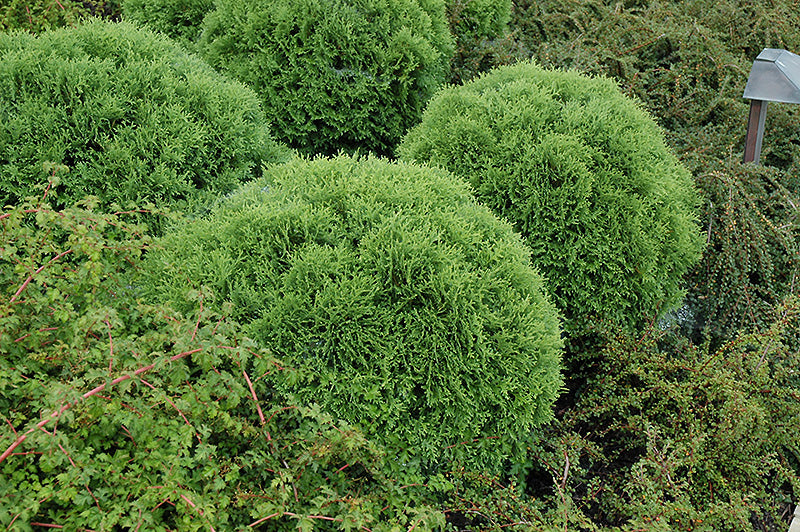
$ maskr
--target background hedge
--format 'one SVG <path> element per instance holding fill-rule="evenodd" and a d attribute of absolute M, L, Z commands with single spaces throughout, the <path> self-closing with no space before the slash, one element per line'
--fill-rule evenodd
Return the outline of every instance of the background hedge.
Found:
<path fill-rule="evenodd" d="M 260 173 L 261 165 L 281 159 L 287 152 L 270 138 L 269 127 L 256 95 L 238 82 L 223 77 L 170 40 L 127 23 L 92 21 L 74 28 L 54 30 L 35 37 L 24 33 L 0 34 L 0 205 L 14 204 L 29 195 L 42 195 L 47 186 L 57 205 L 66 206 L 90 194 L 97 195 L 105 206 L 112 203 L 142 205 L 148 202 L 160 205 L 223 193 Z"/>
<path fill-rule="evenodd" d="M 533 262 L 546 277 L 550 294 L 567 319 L 568 329 L 576 333 L 599 317 L 629 326 L 670 309 L 682 302 L 682 275 L 698 260 L 703 245 L 697 221 L 698 198 L 689 174 L 665 146 L 661 132 L 649 116 L 621 94 L 612 80 L 586 77 L 574 72 L 549 71 L 528 62 L 498 69 L 464 85 L 443 90 L 432 100 L 421 121 L 405 138 L 398 151 L 403 159 L 440 165 L 469 181 L 481 201 L 506 218 L 522 233 L 533 252 Z"/>
<path fill-rule="evenodd" d="M 148 261 L 156 294 L 178 302 L 189 286 L 207 286 L 216 294 L 216 306 L 230 302 L 229 316 L 246 324 L 248 333 L 289 365 L 304 369 L 303 376 L 286 389 L 300 400 L 318 402 L 336 416 L 360 425 L 369 436 L 390 443 L 399 442 L 398 463 L 432 466 L 449 457 L 463 458 L 475 467 L 497 467 L 504 456 L 520 452 L 529 430 L 549 419 L 560 384 L 559 363 L 561 343 L 557 313 L 544 295 L 541 279 L 529 264 L 529 255 L 516 233 L 473 200 L 466 187 L 446 172 L 374 159 L 341 158 L 301 160 L 272 168 L 265 177 L 221 204 L 207 219 L 188 224 L 159 243 L 165 250 L 152 253 Z"/>
<path fill-rule="evenodd" d="M 390 154 L 404 132 L 418 121 L 426 102 L 446 77 L 453 44 L 447 27 L 443 0 L 301 0 L 234 0 L 220 2 L 204 21 L 200 49 L 204 57 L 215 67 L 251 85 L 260 95 L 277 137 L 305 154 L 333 154 L 341 150 Z"/>

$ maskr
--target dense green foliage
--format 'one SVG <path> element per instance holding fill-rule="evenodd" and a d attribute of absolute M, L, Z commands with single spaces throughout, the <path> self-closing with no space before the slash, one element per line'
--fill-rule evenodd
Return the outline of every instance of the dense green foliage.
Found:
<path fill-rule="evenodd" d="M 54 28 L 66 26 L 73 26 L 91 16 L 110 18 L 118 17 L 120 8 L 118 0 L 11 0 L 0 7 L 0 30 L 6 31 L 20 29 L 35 33 Z"/>
<path fill-rule="evenodd" d="M 22 531 L 53 527 L 75 530 L 239 530 L 262 523 L 271 530 L 310 530 L 314 523 L 330 523 L 344 529 L 405 530 L 413 526 L 428 530 L 443 525 L 444 515 L 425 504 L 440 489 L 451 489 L 441 476 L 422 487 L 413 476 L 387 477 L 382 467 L 385 452 L 347 424 L 336 421 L 313 405 L 293 403 L 267 383 L 292 372 L 240 334 L 236 325 L 204 309 L 202 297 L 195 297 L 192 313 L 184 316 L 162 306 L 134 301 L 128 281 L 149 243 L 144 228 L 126 223 L 124 215 L 102 215 L 82 207 L 55 212 L 45 205 L 22 205 L 0 216 L 0 525 Z"/>
<path fill-rule="evenodd" d="M 422 122 L 405 137 L 399 152 L 404 159 L 440 165 L 470 181 L 479 199 L 510 221 L 522 233 L 533 252 L 533 263 L 546 275 L 549 291 L 568 321 L 570 331 L 578 332 L 593 319 L 607 318 L 628 326 L 672 308 L 682 300 L 682 274 L 699 259 L 702 241 L 694 210 L 698 201 L 689 174 L 666 147 L 656 124 L 606 78 L 587 78 L 576 73 L 546 70 L 527 62 L 509 67 L 504 67 L 459 87 L 451 87 L 439 93 L 426 110 Z"/>
<path fill-rule="evenodd" d="M 494 47 L 496 42 L 503 39 L 507 30 L 507 24 L 511 17 L 512 0 L 447 0 L 446 5 L 448 23 L 456 44 L 455 53 L 451 62 L 451 82 L 457 82 L 464 81 L 468 77 L 467 72 L 473 74 L 479 71 L 486 47 Z"/>
<path fill-rule="evenodd" d="M 0 34 L 0 205 L 13 204 L 32 194 L 41 195 L 47 187 L 58 205 L 67 206 L 88 194 L 98 195 L 103 205 L 153 202 L 158 205 L 226 192 L 260 172 L 262 163 L 277 161 L 286 152 L 271 139 L 268 126 L 256 95 L 238 82 L 226 79 L 166 38 L 127 24 L 95 21 L 72 28 L 55 30 L 35 36 L 24 33 Z"/>
<path fill-rule="evenodd" d="M 169 36 L 183 43 L 191 45 L 196 43 L 199 38 L 201 25 L 204 18 L 214 7 L 214 0 L 122 0 L 122 14 L 128 19 Z"/>
<path fill-rule="evenodd" d="M 429 97 L 446 78 L 453 43 L 446 25 L 443 0 L 228 0 L 219 3 L 204 21 L 200 49 L 204 57 L 215 67 L 249 84 L 261 95 L 266 112 L 273 124 L 276 137 L 306 154 L 367 151 L 383 154 L 391 153 L 405 131 L 417 122 Z"/>
<path fill-rule="evenodd" d="M 368 158 L 363 160 L 342 156 L 332 159 L 300 160 L 270 169 L 264 177 L 226 201 L 203 220 L 174 231 L 160 242 L 165 251 L 149 255 L 156 293 L 179 301 L 189 286 L 210 288 L 219 302 L 231 302 L 230 316 L 248 325 L 248 334 L 304 373 L 289 389 L 301 401 L 316 401 L 334 415 L 362 426 L 367 434 L 391 442 L 398 440 L 405 450 L 400 462 L 434 465 L 449 457 L 462 457 L 474 466 L 496 467 L 531 428 L 549 419 L 560 384 L 559 363 L 561 342 L 557 314 L 543 294 L 541 278 L 529 267 L 529 254 L 510 226 L 497 220 L 487 208 L 477 205 L 464 185 L 446 172 Z"/>
<path fill-rule="evenodd" d="M 800 352 L 792 345 L 800 314 L 800 302 L 794 298 L 775 311 L 776 319 L 757 334 L 743 335 L 716 350 L 693 345 L 671 331 L 647 328 L 636 336 L 609 332 L 607 345 L 594 360 L 599 371 L 590 379 L 576 404 L 551 426 L 536 453 L 532 475 L 556 479 L 557 497 L 571 500 L 572 530 L 591 530 L 590 522 L 622 527 L 626 530 L 676 531 L 681 530 L 728 531 L 785 530 L 787 525 L 782 522 L 800 496 L 800 446 L 796 435 L 800 424 Z"/>

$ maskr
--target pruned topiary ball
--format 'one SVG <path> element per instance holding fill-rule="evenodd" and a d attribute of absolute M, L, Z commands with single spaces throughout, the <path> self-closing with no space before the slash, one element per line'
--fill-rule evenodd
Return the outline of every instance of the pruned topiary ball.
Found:
<path fill-rule="evenodd" d="M 419 459 L 428 466 L 448 457 L 460 457 L 478 466 L 495 466 L 533 427 L 549 419 L 561 384 L 560 361 L 561 339 L 557 312 L 544 293 L 541 277 L 529 264 L 529 253 L 518 234 L 473 199 L 466 185 L 445 171 L 379 160 L 340 156 L 334 159 L 299 160 L 269 169 L 264 177 L 220 204 L 206 219 L 194 221 L 161 240 L 162 250 L 149 254 L 149 286 L 159 297 L 178 302 L 185 299 L 186 289 L 208 286 L 215 292 L 215 306 L 231 303 L 230 317 L 243 322 L 252 336 L 290 364 L 306 369 L 302 381 L 283 384 L 303 401 L 318 402 L 338 417 L 359 423 L 369 433 L 410 450 L 405 460 Z"/>
<path fill-rule="evenodd" d="M 260 173 L 262 164 L 284 158 L 286 150 L 271 139 L 268 125 L 256 94 L 236 80 L 229 80 L 167 38 L 128 24 L 93 21 L 73 28 L 56 30 L 36 36 L 23 33 L 0 34 L 0 205 L 16 203 L 30 194 L 41 195 L 49 180 L 55 184 L 49 195 L 62 207 L 88 195 L 98 196 L 103 204 L 153 203 L 160 206 L 195 197 L 199 191 L 208 195 L 226 192 Z"/>
<path fill-rule="evenodd" d="M 304 154 L 334 154 L 340 151 L 391 154 L 407 129 L 418 122 L 426 102 L 445 79 L 454 47 L 446 22 L 443 0 L 226 0 L 217 2 L 216 9 L 205 17 L 199 48 L 204 57 L 215 67 L 249 84 L 261 95 L 265 109 L 273 124 L 276 137 Z"/>
<path fill-rule="evenodd" d="M 507 219 L 524 235 L 533 254 L 533 262 L 547 279 L 547 287 L 567 319 L 564 329 L 579 335 L 592 320 L 600 318 L 629 326 L 672 309 L 683 298 L 682 276 L 699 258 L 704 243 L 697 222 L 698 197 L 690 174 L 664 144 L 662 133 L 651 117 L 621 93 L 611 79 L 586 77 L 576 72 L 546 70 L 527 62 L 509 67 L 502 67 L 463 86 L 445 89 L 432 100 L 420 124 L 407 134 L 398 151 L 403 160 L 425 162 L 444 167 L 472 183 L 479 200 Z"/>

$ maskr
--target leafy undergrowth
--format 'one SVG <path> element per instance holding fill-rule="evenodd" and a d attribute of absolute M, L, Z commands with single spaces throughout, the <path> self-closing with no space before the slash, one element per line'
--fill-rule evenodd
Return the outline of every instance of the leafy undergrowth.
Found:
<path fill-rule="evenodd" d="M 196 294 L 196 311 L 186 316 L 136 300 L 133 282 L 137 262 L 150 243 L 143 227 L 126 223 L 127 214 L 102 215 L 85 206 L 57 212 L 44 205 L 28 204 L 5 212 L 0 219 L 0 412 L 4 413 L 0 433 L 0 524 L 20 531 L 45 526 L 77 529 L 206 530 L 264 526 L 273 529 L 309 529 L 322 526 L 349 529 L 431 528 L 444 525 L 444 514 L 420 502 L 418 491 L 448 485 L 442 478 L 429 480 L 426 487 L 412 479 L 390 478 L 384 451 L 365 439 L 357 429 L 331 418 L 313 405 L 299 405 L 264 384 L 277 373 L 292 371 L 239 335 L 236 325 L 204 309 L 204 294 Z"/>

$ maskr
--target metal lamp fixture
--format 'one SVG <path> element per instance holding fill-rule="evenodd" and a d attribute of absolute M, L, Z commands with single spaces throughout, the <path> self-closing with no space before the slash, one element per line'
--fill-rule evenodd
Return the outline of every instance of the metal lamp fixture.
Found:
<path fill-rule="evenodd" d="M 751 100 L 751 104 L 745 145 L 744 162 L 750 162 L 759 163 L 767 106 L 768 102 L 800 103 L 800 56 L 784 50 L 766 48 L 757 57 L 753 64 L 743 97 Z"/>

